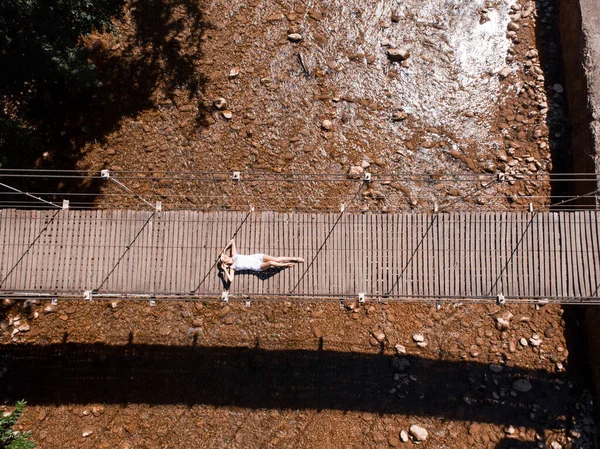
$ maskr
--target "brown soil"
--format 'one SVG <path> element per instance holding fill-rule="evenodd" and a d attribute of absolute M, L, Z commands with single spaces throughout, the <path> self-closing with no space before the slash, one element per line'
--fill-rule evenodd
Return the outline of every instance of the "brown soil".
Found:
<path fill-rule="evenodd" d="M 0 356 L 4 410 L 20 397 L 30 401 L 18 428 L 30 430 L 41 448 L 311 447 L 350 448 L 413 447 L 413 442 L 402 443 L 400 433 L 416 423 L 430 432 L 422 447 L 590 447 L 595 433 L 590 396 L 584 391 L 583 366 L 571 354 L 580 350 L 576 339 L 566 340 L 563 310 L 557 306 L 442 305 L 368 304 L 252 303 L 248 309 L 243 304 L 114 302 L 110 303 L 63 302 L 55 306 L 34 303 L 5 310 Z M 173 179 L 158 172 L 224 172 L 238 170 L 275 177 L 278 173 L 347 173 L 351 166 L 368 162 L 373 173 L 433 173 L 426 182 L 388 180 L 371 186 L 353 207 L 372 209 L 430 209 L 434 202 L 461 207 L 522 207 L 529 203 L 548 205 L 552 151 L 560 151 L 565 136 L 560 94 L 551 89 L 559 80 L 554 45 L 547 35 L 555 19 L 547 3 L 525 3 L 513 49 L 517 70 L 501 82 L 502 100 L 482 110 L 464 111 L 463 125 L 489 129 L 489 140 L 481 142 L 407 114 L 402 120 L 392 121 L 393 114 L 411 109 L 385 93 L 406 68 L 390 65 L 383 51 L 359 41 L 365 32 L 338 23 L 336 33 L 330 30 L 337 2 L 310 3 L 281 1 L 192 2 L 132 0 L 117 35 L 93 37 L 88 43 L 105 84 L 81 135 L 72 137 L 81 169 L 148 172 L 116 175 L 147 199 L 161 199 L 167 208 L 247 207 L 237 185 L 218 181 Z M 257 182 L 245 185 L 259 209 L 335 209 L 354 194 L 355 182 Z M 462 185 L 435 177 L 445 174 L 507 175 L 505 183 Z M 103 207 L 140 207 L 134 198 L 101 195 L 96 203 Z M 372 76 L 387 80 L 358 96 L 352 84 Z M 212 105 L 215 97 L 224 97 L 232 114 L 230 121 Z M 524 394 L 512 388 L 517 379 L 527 379 L 533 388 Z M 506 329 L 498 330 L 497 318 L 509 311 L 514 315 Z M 300 45 L 288 42 L 287 33 L 294 31 L 306 36 Z M 524 183 L 518 179 L 541 173 L 543 180 Z M 115 185 L 107 184 L 101 193 L 122 194 Z M 396 343 L 406 347 L 406 355 L 394 357 Z M 418 346 L 413 335 L 422 334 L 427 346 Z M 535 333 L 541 338 L 539 347 L 528 342 Z M 356 23 L 361 24 L 360 2 L 356 1 Z M 330 132 L 321 127 L 325 118 L 334 124 Z M 241 69 L 236 78 L 228 75 L 235 66 Z M 55 156 L 50 152 L 43 163 L 51 164 Z M 27 322 L 31 329 L 12 332 Z"/>

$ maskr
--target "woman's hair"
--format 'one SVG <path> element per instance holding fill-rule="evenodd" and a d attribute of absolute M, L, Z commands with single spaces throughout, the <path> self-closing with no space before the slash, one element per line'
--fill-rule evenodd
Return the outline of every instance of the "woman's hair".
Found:
<path fill-rule="evenodd" d="M 222 270 L 224 270 L 226 265 L 229 265 L 224 261 L 224 257 L 226 257 L 226 255 L 225 254 L 221 254 L 218 261 L 218 268 Z"/>

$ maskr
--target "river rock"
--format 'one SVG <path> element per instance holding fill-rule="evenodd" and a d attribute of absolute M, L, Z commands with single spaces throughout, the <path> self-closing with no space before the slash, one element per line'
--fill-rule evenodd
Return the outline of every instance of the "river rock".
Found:
<path fill-rule="evenodd" d="M 528 381 L 525 379 L 516 379 L 512 384 L 512 388 L 516 391 L 523 393 L 525 393 L 529 392 L 532 388 L 532 384 Z"/>
<path fill-rule="evenodd" d="M 321 126 L 325 131 L 331 131 L 333 127 L 333 123 L 329 120 L 328 121 L 327 119 L 322 121 Z"/>
<path fill-rule="evenodd" d="M 379 330 L 372 332 L 373 337 L 380 343 L 384 341 L 386 337 L 384 332 L 380 330 Z"/>
<path fill-rule="evenodd" d="M 213 100 L 213 105 L 219 110 L 226 108 L 227 104 L 227 103 L 226 99 L 222 97 L 219 97 Z"/>
<path fill-rule="evenodd" d="M 303 40 L 303 36 L 300 34 L 296 33 L 292 33 L 287 36 L 287 37 L 290 42 L 292 42 L 297 43 L 302 41 Z"/>
<path fill-rule="evenodd" d="M 412 425 L 409 430 L 411 436 L 417 441 L 424 441 L 428 438 L 428 433 L 426 429 L 417 425 Z"/>
<path fill-rule="evenodd" d="M 407 442 L 409 441 L 409 437 L 407 432 L 404 430 L 403 429 L 400 433 L 400 440 L 403 442 Z"/>
<path fill-rule="evenodd" d="M 500 316 L 496 318 L 496 328 L 501 331 L 506 330 L 510 328 L 510 322 L 513 316 L 509 311 L 506 311 Z"/>
<path fill-rule="evenodd" d="M 421 334 L 414 334 L 412 337 L 414 342 L 423 342 L 425 341 L 425 337 Z"/>
<path fill-rule="evenodd" d="M 491 371 L 495 373 L 499 373 L 503 371 L 503 366 L 496 364 L 490 364 L 489 367 Z"/>
<path fill-rule="evenodd" d="M 509 67 L 505 67 L 498 72 L 498 76 L 502 79 L 504 79 L 508 77 L 512 72 L 511 68 Z"/>
<path fill-rule="evenodd" d="M 407 49 L 403 48 L 391 48 L 387 50 L 387 55 L 390 61 L 395 62 L 401 62 L 409 58 L 410 57 L 410 53 Z"/>
<path fill-rule="evenodd" d="M 395 345 L 395 349 L 398 355 L 399 354 L 404 354 L 406 353 L 406 349 L 403 345 L 399 344 L 397 344 Z"/>
<path fill-rule="evenodd" d="M 350 177 L 355 178 L 359 177 L 364 173 L 364 169 L 360 166 L 351 166 L 348 173 Z"/>
<path fill-rule="evenodd" d="M 532 346 L 537 347 L 541 345 L 542 341 L 538 334 L 534 334 L 529 340 L 529 342 Z"/>

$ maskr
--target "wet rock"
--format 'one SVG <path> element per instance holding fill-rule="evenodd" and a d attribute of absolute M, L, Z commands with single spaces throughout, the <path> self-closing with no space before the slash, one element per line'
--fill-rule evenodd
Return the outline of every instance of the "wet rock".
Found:
<path fill-rule="evenodd" d="M 220 110 L 225 109 L 227 105 L 227 101 L 223 97 L 219 97 L 213 100 L 213 105 L 214 105 L 216 109 Z"/>
<path fill-rule="evenodd" d="M 424 441 L 428 438 L 428 433 L 426 429 L 417 425 L 412 425 L 409 430 L 410 435 L 418 442 Z"/>
<path fill-rule="evenodd" d="M 410 53 L 407 49 L 403 48 L 389 48 L 387 52 L 387 55 L 390 61 L 395 62 L 401 62 L 409 58 L 410 57 Z"/>
<path fill-rule="evenodd" d="M 409 441 L 409 437 L 408 433 L 404 430 L 403 429 L 400 433 L 400 440 L 403 442 L 407 442 Z"/>
<path fill-rule="evenodd" d="M 301 42 L 303 40 L 303 36 L 301 34 L 297 33 L 290 33 L 292 34 L 288 34 L 287 38 L 290 42 L 297 43 Z"/>
<path fill-rule="evenodd" d="M 498 72 L 498 77 L 499 75 L 500 79 L 504 79 L 508 77 L 512 72 L 511 68 L 509 67 L 505 67 Z"/>
<path fill-rule="evenodd" d="M 329 119 L 328 121 L 327 119 L 322 121 L 321 126 L 325 131 L 331 131 L 333 128 L 333 124 Z"/>
<path fill-rule="evenodd" d="M 516 379 L 512 384 L 512 388 L 516 391 L 523 393 L 527 393 L 527 392 L 531 391 L 532 387 L 531 383 L 525 379 Z"/>

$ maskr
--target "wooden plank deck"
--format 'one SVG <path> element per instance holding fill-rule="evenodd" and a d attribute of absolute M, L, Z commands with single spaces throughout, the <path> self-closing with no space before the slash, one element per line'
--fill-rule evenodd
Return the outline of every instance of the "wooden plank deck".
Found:
<path fill-rule="evenodd" d="M 237 230 L 236 243 L 240 252 L 304 257 L 307 262 L 279 272 L 239 273 L 229 291 L 231 295 L 248 296 L 338 298 L 356 297 L 363 292 L 367 299 L 493 300 L 502 293 L 508 300 L 592 301 L 600 298 L 600 212 L 465 212 L 430 214 L 345 214 L 338 220 L 339 214 L 212 212 L 179 211 L 154 213 L 138 211 L 25 211 L 0 209 L 0 296 L 43 294 L 82 298 L 85 290 L 92 290 L 97 297 L 189 297 L 220 296 L 224 288 L 215 263 L 218 253 Z"/>

